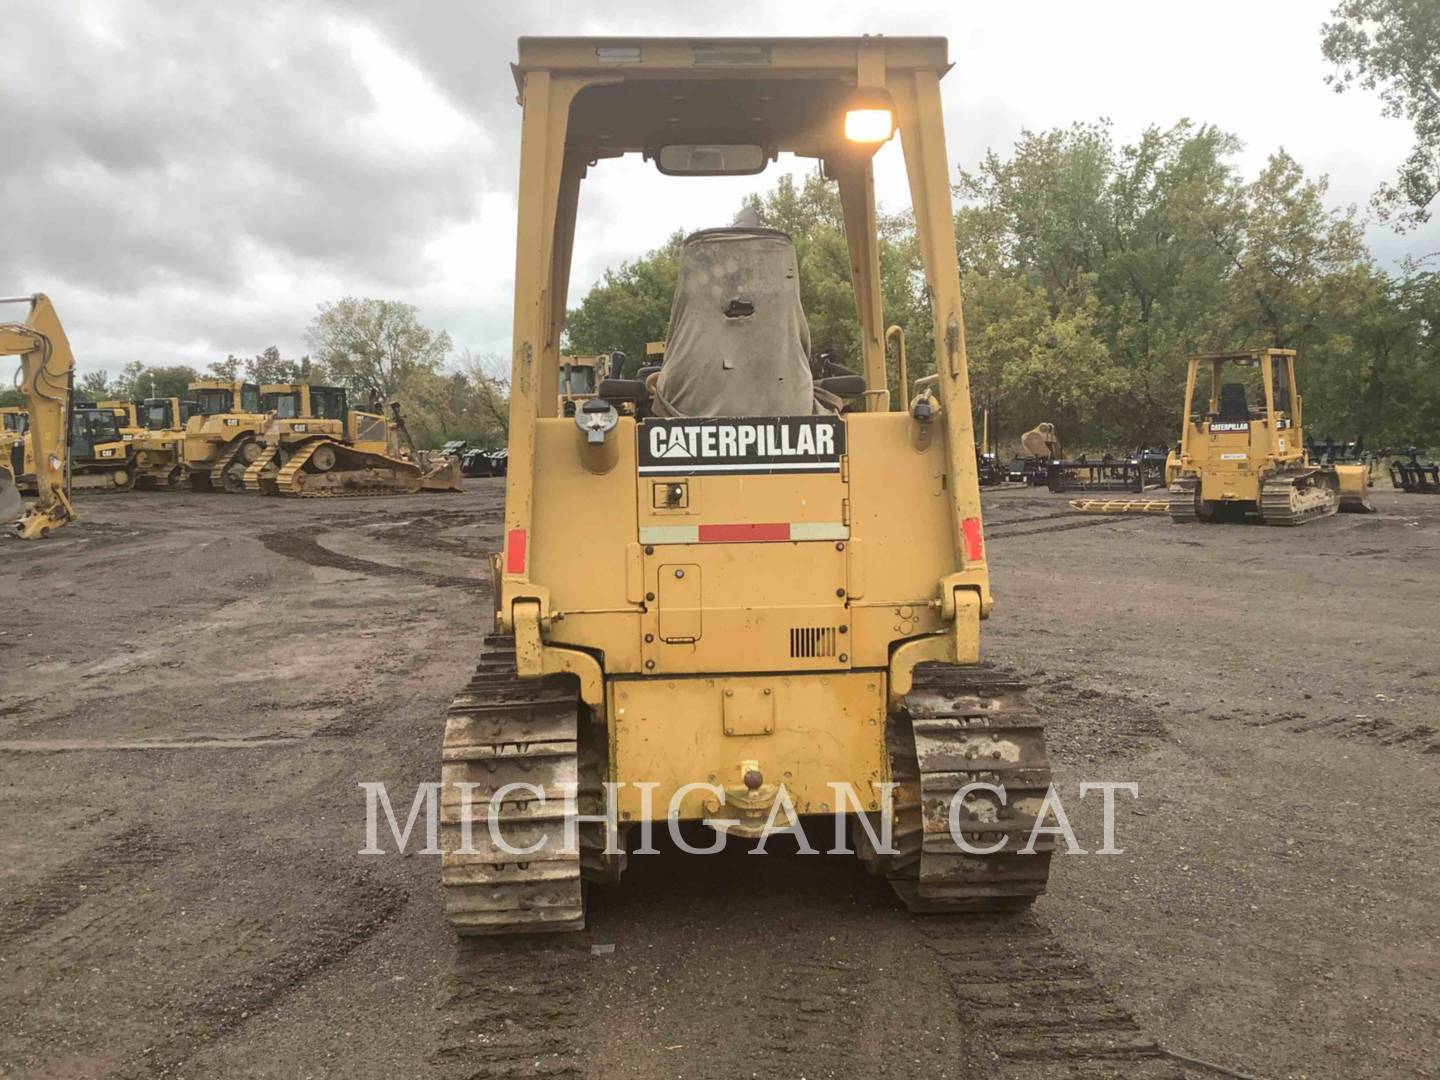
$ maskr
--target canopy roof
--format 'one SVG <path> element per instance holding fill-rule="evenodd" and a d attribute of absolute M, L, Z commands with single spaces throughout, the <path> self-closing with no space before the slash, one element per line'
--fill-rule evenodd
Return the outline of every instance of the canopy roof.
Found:
<path fill-rule="evenodd" d="M 608 81 L 581 90 L 572 106 L 566 144 L 591 149 L 595 157 L 655 149 L 672 143 L 742 143 L 762 145 L 766 150 L 817 154 L 841 141 L 840 126 L 846 101 L 858 84 L 882 87 L 886 74 L 924 69 L 943 74 L 950 67 L 944 38 L 876 38 L 521 38 L 514 73 L 520 87 L 527 73 L 540 70 L 569 75 L 593 75 Z"/>

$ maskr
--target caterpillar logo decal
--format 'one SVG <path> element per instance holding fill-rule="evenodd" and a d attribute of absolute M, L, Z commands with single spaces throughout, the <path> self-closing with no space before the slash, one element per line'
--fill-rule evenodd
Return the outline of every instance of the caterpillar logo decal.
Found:
<path fill-rule="evenodd" d="M 1218 421 L 1210 423 L 1209 430 L 1212 432 L 1248 432 L 1251 424 L 1247 421 Z"/>
<path fill-rule="evenodd" d="M 645 475 L 812 473 L 837 472 L 845 449 L 845 424 L 836 416 L 809 416 L 805 417 L 675 419 L 653 419 L 643 422 L 639 432 L 638 473 Z"/>

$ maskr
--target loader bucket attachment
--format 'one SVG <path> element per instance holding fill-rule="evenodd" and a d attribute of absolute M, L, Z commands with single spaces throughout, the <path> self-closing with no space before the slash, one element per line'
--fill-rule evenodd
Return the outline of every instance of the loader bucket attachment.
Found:
<path fill-rule="evenodd" d="M 23 503 L 17 487 L 14 475 L 7 468 L 0 468 L 0 523 L 10 523 L 16 521 L 23 515 Z"/>
<path fill-rule="evenodd" d="M 1370 469 L 1368 464 L 1334 465 L 1339 484 L 1339 511 L 1351 513 L 1375 513 L 1375 508 L 1369 497 L 1371 489 Z"/>
<path fill-rule="evenodd" d="M 459 492 L 463 490 L 463 479 L 459 455 L 442 455 L 438 453 L 420 452 L 418 462 L 422 470 L 421 487 L 423 491 L 448 491 Z"/>

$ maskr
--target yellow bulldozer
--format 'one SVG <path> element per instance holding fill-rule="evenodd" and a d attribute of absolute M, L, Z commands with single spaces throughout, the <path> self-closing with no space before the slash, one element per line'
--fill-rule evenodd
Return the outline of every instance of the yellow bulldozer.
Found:
<path fill-rule="evenodd" d="M 105 492 L 128 492 L 137 484 L 133 443 L 124 436 L 124 425 L 129 421 L 130 409 L 90 402 L 74 402 L 69 409 L 68 457 L 71 488 L 97 490 Z"/>
<path fill-rule="evenodd" d="M 1197 355 L 1189 359 L 1180 446 L 1167 465 L 1170 516 L 1179 523 L 1216 521 L 1223 516 L 1257 516 L 1265 525 L 1294 526 L 1341 511 L 1372 512 L 1369 466 L 1324 464 L 1309 461 L 1305 447 L 1302 400 L 1296 379 L 1295 350 L 1273 348 Z"/>
<path fill-rule="evenodd" d="M 459 490 L 460 472 L 458 459 L 431 461 L 411 448 L 408 453 L 397 444 L 402 424 L 378 414 L 351 409 L 344 388 L 303 384 L 268 384 L 261 387 L 261 408 L 269 417 L 258 438 L 260 449 L 242 474 L 246 492 L 297 497 L 408 494 L 426 490 Z"/>
<path fill-rule="evenodd" d="M 206 379 L 190 383 L 187 390 L 194 395 L 197 408 L 186 424 L 183 452 L 186 478 L 192 490 L 201 491 L 221 490 L 231 493 L 244 493 L 244 473 L 261 451 L 260 432 L 268 418 L 261 408 L 259 384 L 240 381 Z"/>
<path fill-rule="evenodd" d="M 514 72 L 523 109 L 504 550 L 495 560 L 497 625 L 470 685 L 455 699 L 445 723 L 441 815 L 443 884 L 449 921 L 461 935 L 575 930 L 584 924 L 582 880 L 614 880 L 625 866 L 625 834 L 643 823 L 703 821 L 728 834 L 751 838 L 820 816 L 827 836 L 842 812 L 860 858 L 916 912 L 1006 910 L 1030 904 L 1046 887 L 1052 838 L 1033 834 L 1050 780 L 1042 726 L 1019 684 L 979 665 L 981 623 L 992 607 L 982 530 L 940 80 L 950 66 L 945 39 L 869 37 L 844 39 L 521 39 Z M 611 379 L 567 418 L 554 395 L 579 191 L 588 169 L 625 154 L 642 155 L 676 183 L 761 172 L 781 151 L 814 159 L 839 188 L 865 372 L 815 378 L 794 246 L 783 231 L 747 226 L 703 230 L 684 241 L 662 367 L 645 381 Z M 886 372 L 872 156 L 897 134 L 906 165 L 936 344 L 936 371 L 891 409 Z"/>
<path fill-rule="evenodd" d="M 122 431 L 132 444 L 137 486 L 145 488 L 175 489 L 181 485 L 185 476 L 185 438 L 186 426 L 192 416 L 198 415 L 199 407 L 196 401 L 174 397 L 151 398 L 133 403 L 134 428 Z"/>
<path fill-rule="evenodd" d="M 619 375 L 619 370 L 612 354 L 601 354 L 592 356 L 562 356 L 559 368 L 559 410 L 561 415 L 572 416 L 583 402 L 597 396 L 599 385 L 613 374 Z"/>

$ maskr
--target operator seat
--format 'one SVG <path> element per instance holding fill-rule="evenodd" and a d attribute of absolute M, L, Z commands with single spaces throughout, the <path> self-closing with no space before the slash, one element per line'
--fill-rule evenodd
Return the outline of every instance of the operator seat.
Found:
<path fill-rule="evenodd" d="M 1250 420 L 1245 386 L 1241 383 L 1226 383 L 1221 385 L 1220 393 L 1218 419 L 1223 422 L 1241 422 Z"/>
<path fill-rule="evenodd" d="M 796 252 L 791 238 L 783 231 L 753 226 L 704 229 L 684 241 L 671 314 L 664 365 L 651 381 L 655 415 L 691 417 L 790 416 L 838 412 L 839 399 L 815 386 L 810 367 L 810 334 L 800 297 Z"/>

